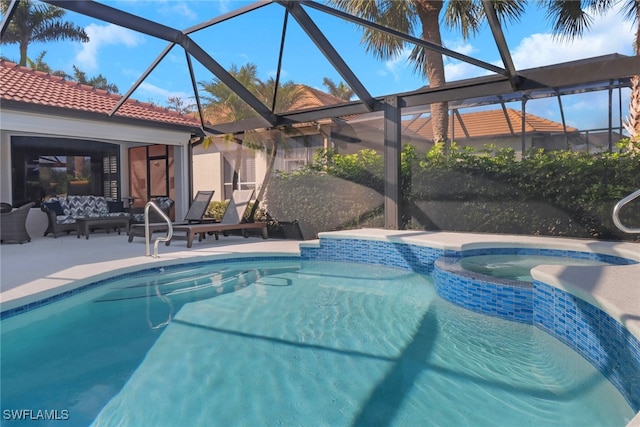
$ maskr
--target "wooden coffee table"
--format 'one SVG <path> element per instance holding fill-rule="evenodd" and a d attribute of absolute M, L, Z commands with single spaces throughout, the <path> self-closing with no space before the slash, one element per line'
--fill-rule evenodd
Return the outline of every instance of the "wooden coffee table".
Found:
<path fill-rule="evenodd" d="M 76 218 L 77 232 L 77 238 L 80 238 L 83 234 L 88 240 L 91 230 L 104 229 L 108 231 L 111 229 L 117 229 L 118 234 L 121 234 L 121 230 L 123 227 L 127 233 L 129 229 L 130 219 L 129 217 L 88 217 L 84 218 Z"/>

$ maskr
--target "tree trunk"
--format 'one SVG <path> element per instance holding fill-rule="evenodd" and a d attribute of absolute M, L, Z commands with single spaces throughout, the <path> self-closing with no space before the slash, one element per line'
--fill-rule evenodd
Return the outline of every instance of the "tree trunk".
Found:
<path fill-rule="evenodd" d="M 633 76 L 631 79 L 631 96 L 629 102 L 629 121 L 633 123 L 633 129 L 635 130 L 635 134 L 631 135 L 631 144 L 629 144 L 629 150 L 637 154 L 640 154 L 640 76 Z M 635 46 L 636 56 L 640 56 L 640 5 L 636 0 L 636 20 L 638 27 L 636 30 L 636 37 Z"/>
<path fill-rule="evenodd" d="M 27 59 L 28 59 L 27 55 L 27 51 L 28 43 L 26 42 L 21 42 L 19 46 L 20 57 L 19 61 L 21 66 L 27 66 Z"/>
<path fill-rule="evenodd" d="M 631 89 L 629 111 L 629 117 L 625 124 L 625 127 L 630 134 L 630 143 L 627 150 L 636 154 L 640 154 L 640 75 L 636 75 L 631 78 Z M 634 49 L 637 56 L 640 56 L 640 4 L 636 1 L 636 20 L 638 27 L 636 33 L 636 37 L 634 45 Z"/>
<path fill-rule="evenodd" d="M 443 5 L 443 1 L 431 1 L 421 0 L 416 2 L 416 7 L 422 27 L 422 39 L 441 46 L 442 44 L 439 23 L 439 15 Z M 425 49 L 424 53 L 423 74 L 428 77 L 430 87 L 435 88 L 444 86 L 446 82 L 445 78 L 443 57 L 440 53 Z M 430 105 L 434 143 L 441 142 L 446 142 L 448 138 L 448 105 L 445 101 L 440 103 L 434 103 Z"/>
<path fill-rule="evenodd" d="M 272 148 L 270 151 L 270 155 L 269 160 L 263 181 L 259 191 L 257 193 L 255 202 L 250 213 L 249 218 L 251 218 L 251 221 L 255 221 L 255 214 L 260 204 L 263 200 L 265 192 L 270 180 L 273 171 L 273 167 L 275 163 L 279 142 L 282 138 L 281 131 L 279 130 L 273 130 L 271 136 Z M 265 147 L 266 150 L 269 151 L 269 149 Z"/>

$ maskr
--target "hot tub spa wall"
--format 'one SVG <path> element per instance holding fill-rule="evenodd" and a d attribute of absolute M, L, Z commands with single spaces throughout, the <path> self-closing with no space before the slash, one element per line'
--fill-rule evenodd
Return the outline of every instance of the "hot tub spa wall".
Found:
<path fill-rule="evenodd" d="M 482 313 L 534 325 L 568 345 L 596 367 L 621 392 L 635 412 L 640 411 L 640 341 L 622 325 L 603 311 L 564 291 L 538 281 L 531 284 L 520 282 L 518 286 L 493 280 L 489 281 L 458 273 L 455 268 L 442 268 L 448 263 L 439 259 L 458 259 L 462 256 L 461 252 L 398 242 L 375 240 L 335 238 L 321 238 L 318 246 L 301 246 L 301 259 L 355 262 L 406 269 L 425 274 L 433 273 L 436 289 L 440 296 L 452 302 Z M 529 253 L 540 255 L 560 255 L 604 260 L 613 264 L 629 264 L 635 261 L 584 252 L 531 249 L 502 249 L 467 250 L 464 255 Z"/>

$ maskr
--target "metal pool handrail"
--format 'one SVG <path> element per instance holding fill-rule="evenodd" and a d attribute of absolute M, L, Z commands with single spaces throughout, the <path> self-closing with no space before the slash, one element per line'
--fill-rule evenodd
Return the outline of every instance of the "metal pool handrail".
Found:
<path fill-rule="evenodd" d="M 629 228 L 622 224 L 619 218 L 619 212 L 622 207 L 636 198 L 640 197 L 640 188 L 633 193 L 625 197 L 618 202 L 615 206 L 613 210 L 613 221 L 617 228 L 624 232 L 629 233 L 640 233 L 640 228 Z"/>
<path fill-rule="evenodd" d="M 149 209 L 152 208 L 164 219 L 168 226 L 168 231 L 166 237 L 159 237 L 155 239 L 154 244 L 154 253 L 153 257 L 156 258 L 158 257 L 158 245 L 160 241 L 166 242 L 171 240 L 173 232 L 173 228 L 171 222 L 169 218 L 154 202 L 150 201 L 145 205 L 144 213 L 145 231 L 146 252 L 146 256 L 150 256 L 150 241 L 149 218 Z"/>

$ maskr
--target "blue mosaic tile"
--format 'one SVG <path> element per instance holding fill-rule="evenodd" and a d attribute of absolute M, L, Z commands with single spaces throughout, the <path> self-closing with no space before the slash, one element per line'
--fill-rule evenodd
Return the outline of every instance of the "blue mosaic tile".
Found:
<path fill-rule="evenodd" d="M 535 299 L 535 307 L 534 324 L 541 329 L 568 345 L 596 367 L 610 382 L 616 386 L 635 411 L 640 410 L 640 342 L 622 325 L 603 311 L 572 295 L 541 282 L 534 281 Z"/>
<path fill-rule="evenodd" d="M 410 270 L 429 275 L 433 270 L 433 265 L 436 259 L 444 255 L 444 250 L 422 246 L 406 244 L 398 242 L 392 242 L 358 239 L 326 239 L 320 238 L 320 248 L 301 247 L 301 259 L 306 260 L 321 260 L 355 262 L 366 264 L 378 265 Z"/>
<path fill-rule="evenodd" d="M 574 251 L 532 248 L 489 248 L 469 250 L 461 252 L 436 250 L 432 248 L 379 241 L 365 241 L 354 239 L 320 239 L 320 249 L 301 250 L 303 259 L 345 260 L 414 270 L 423 273 L 432 273 L 437 293 L 447 300 L 474 311 L 534 325 L 571 347 L 600 371 L 619 390 L 635 411 L 640 411 L 640 342 L 617 321 L 595 307 L 564 291 L 539 282 L 532 283 L 496 279 L 486 280 L 486 276 L 478 275 L 455 268 L 461 256 L 486 255 L 521 255 L 558 256 L 596 260 L 618 265 L 633 264 L 637 261 L 615 256 Z"/>

